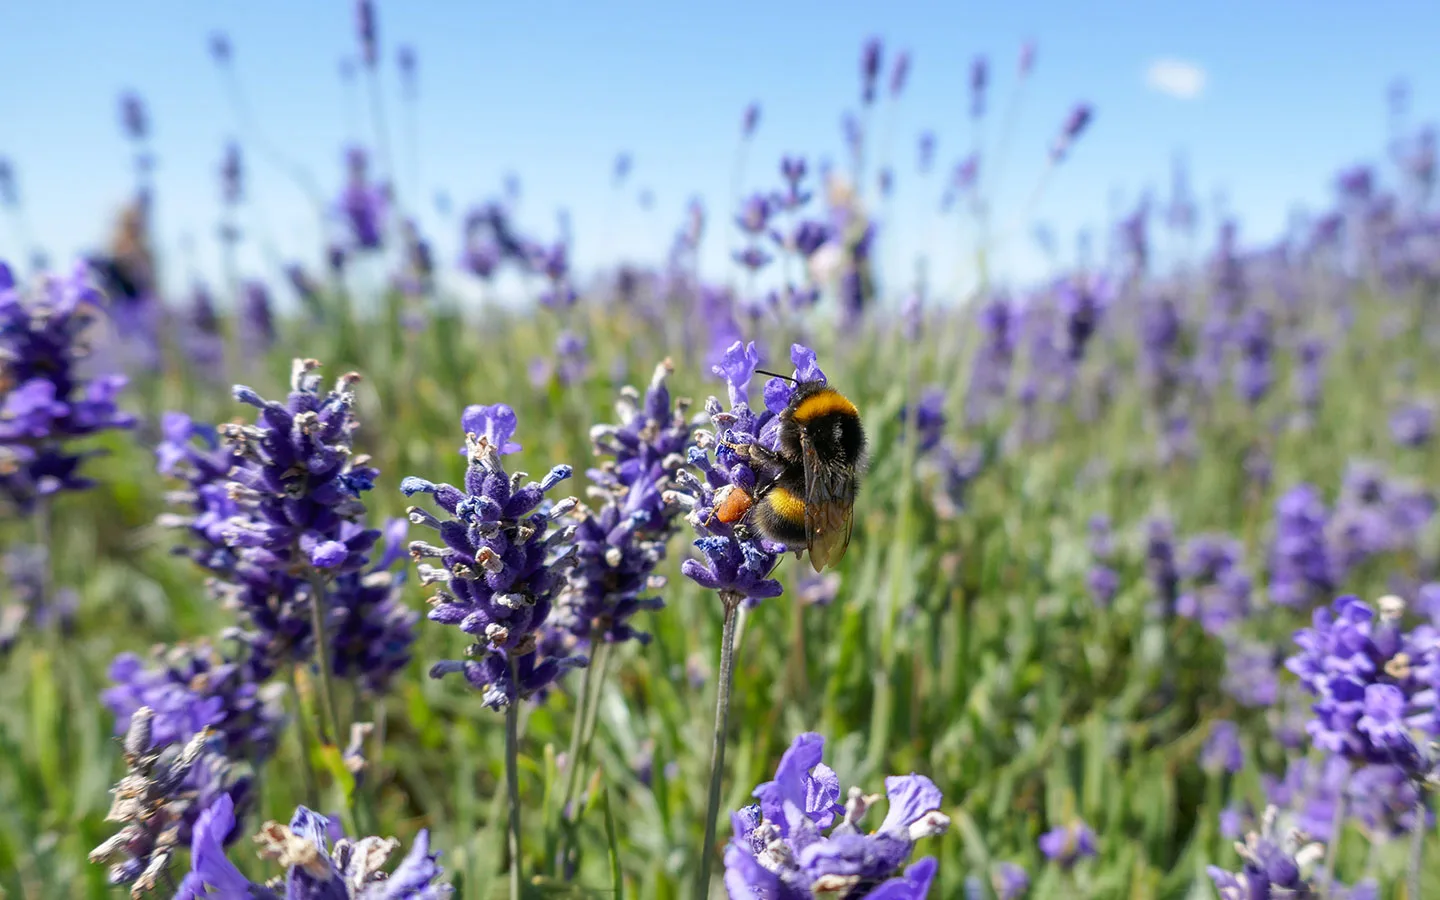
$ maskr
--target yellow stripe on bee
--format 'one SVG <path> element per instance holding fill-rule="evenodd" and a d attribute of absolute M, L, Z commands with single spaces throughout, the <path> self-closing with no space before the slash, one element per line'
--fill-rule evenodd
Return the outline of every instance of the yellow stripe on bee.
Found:
<path fill-rule="evenodd" d="M 782 486 L 776 485 L 767 493 L 766 498 L 777 514 L 785 520 L 795 522 L 803 522 L 805 517 L 805 504 L 802 498 Z"/>
<path fill-rule="evenodd" d="M 793 413 L 794 421 L 804 422 L 835 413 L 857 416 L 858 412 L 854 404 L 841 394 L 831 389 L 826 389 L 807 398 L 800 403 Z"/>

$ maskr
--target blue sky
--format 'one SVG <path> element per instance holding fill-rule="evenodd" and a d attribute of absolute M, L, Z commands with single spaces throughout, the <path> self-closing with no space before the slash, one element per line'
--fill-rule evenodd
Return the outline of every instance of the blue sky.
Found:
<path fill-rule="evenodd" d="M 1026 236 L 1034 220 L 1049 223 L 1070 255 L 1077 231 L 1101 228 L 1148 187 L 1166 188 L 1173 155 L 1183 152 L 1204 209 L 1219 195 L 1251 240 L 1276 234 L 1297 202 L 1318 208 L 1337 167 L 1377 158 L 1387 136 L 1386 89 L 1397 76 L 1411 83 L 1411 121 L 1434 120 L 1440 112 L 1440 72 L 1432 40 L 1440 31 L 1438 4 L 1214 0 L 1204 4 L 1124 2 L 896 3 L 827 2 L 686 4 L 652 2 L 402 3 L 378 3 L 385 105 L 403 202 L 418 213 L 445 264 L 454 261 L 458 228 L 436 215 L 431 198 L 444 187 L 459 210 L 496 194 L 507 171 L 521 176 L 521 223 L 542 236 L 554 236 L 556 210 L 569 209 L 582 270 L 616 258 L 658 259 L 691 196 L 702 196 L 711 214 L 704 266 L 717 274 L 737 242 L 728 212 L 738 121 L 746 103 L 760 101 L 764 114 L 748 160 L 747 187 L 770 187 L 782 152 L 843 161 L 840 116 L 856 106 L 859 46 L 871 34 L 914 58 L 909 87 L 898 105 L 875 115 L 876 139 L 895 161 L 897 184 L 880 253 L 892 293 L 903 289 L 917 253 L 929 252 L 936 286 L 959 288 L 972 273 L 969 241 L 957 220 L 935 216 L 942 180 L 977 139 L 967 116 L 969 67 L 976 53 L 991 59 L 991 112 L 980 128 L 991 160 L 1022 40 L 1039 46 L 991 204 L 1005 238 L 994 257 L 1001 276 L 1024 281 L 1044 272 L 1042 257 Z M 12 2 L 0 6 L 0 152 L 16 167 L 30 230 L 58 261 L 99 243 L 132 184 L 129 151 L 118 126 L 117 97 L 134 89 L 148 102 L 158 166 L 158 227 L 174 284 L 218 273 L 216 172 L 225 140 L 242 135 L 206 45 L 217 28 L 231 35 L 238 73 L 263 131 L 333 191 L 341 185 L 343 146 L 375 139 L 363 92 L 347 97 L 338 74 L 341 59 L 356 55 L 350 2 L 214 4 L 181 0 Z M 300 193 L 249 144 L 246 273 L 274 279 L 273 259 L 318 260 L 318 228 Z M 1060 120 L 1081 99 L 1095 104 L 1096 119 L 1029 217 L 1026 204 Z M 1187 100 L 1153 89 L 1146 73 L 1165 59 L 1201 69 L 1204 88 Z M 418 50 L 420 97 L 412 132 L 399 97 L 393 51 L 403 42 Z M 938 171 L 925 183 L 914 173 L 916 137 L 926 127 L 939 134 Z M 617 197 L 609 180 L 612 159 L 624 149 L 636 160 L 628 191 Z M 2 223 L 0 257 L 19 256 L 17 230 Z M 635 200 L 642 187 L 656 197 L 649 214 Z M 408 135 L 420 146 L 417 183 Z"/>

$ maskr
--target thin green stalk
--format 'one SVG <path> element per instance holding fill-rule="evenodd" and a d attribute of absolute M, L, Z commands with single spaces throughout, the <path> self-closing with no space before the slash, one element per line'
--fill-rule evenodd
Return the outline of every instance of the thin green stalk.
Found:
<path fill-rule="evenodd" d="M 611 656 L 612 646 L 608 642 L 600 644 L 590 665 L 598 669 L 598 675 L 595 681 L 594 692 L 588 703 L 580 754 L 580 761 L 587 759 L 592 740 L 598 724 L 600 701 L 608 675 L 608 668 Z"/>
<path fill-rule="evenodd" d="M 296 667 L 292 666 L 287 671 L 291 697 L 293 701 L 296 726 L 295 734 L 298 750 L 302 763 L 302 774 L 305 785 L 305 795 L 307 804 L 313 809 L 321 809 L 318 780 L 309 748 L 309 736 L 300 695 L 296 673 Z"/>
<path fill-rule="evenodd" d="M 312 594 L 311 611 L 311 621 L 315 644 L 315 658 L 321 690 L 322 711 L 325 717 L 324 726 L 330 730 L 328 740 L 322 730 L 321 741 L 338 746 L 342 736 L 329 665 L 328 642 L 325 624 L 326 589 L 323 579 L 317 574 L 311 574 L 310 581 Z"/>
<path fill-rule="evenodd" d="M 509 878 L 511 900 L 521 900 L 521 820 L 518 775 L 518 726 L 519 712 L 518 677 L 513 657 L 510 661 L 511 682 L 515 689 L 515 695 L 511 697 L 506 709 L 506 756 L 505 760 L 509 814 L 508 844 L 510 857 Z"/>
<path fill-rule="evenodd" d="M 713 847 L 716 833 L 716 816 L 719 808 L 724 763 L 725 743 L 732 681 L 736 617 L 743 596 L 735 592 L 726 590 L 719 593 L 724 608 L 717 703 L 712 749 L 712 762 L 705 817 L 705 836 L 701 851 L 699 874 L 696 884 L 695 900 L 705 900 L 708 894 Z"/>
<path fill-rule="evenodd" d="M 1427 826 L 1427 812 L 1423 787 L 1420 797 L 1417 801 L 1415 809 L 1415 819 L 1412 829 L 1407 886 L 1407 900 L 1418 900 L 1421 896 L 1421 869 L 1423 860 L 1424 842 Z"/>

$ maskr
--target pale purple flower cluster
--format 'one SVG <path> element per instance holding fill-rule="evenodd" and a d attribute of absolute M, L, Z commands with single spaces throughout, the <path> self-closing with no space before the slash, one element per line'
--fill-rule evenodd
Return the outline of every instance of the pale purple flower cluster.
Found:
<path fill-rule="evenodd" d="M 574 499 L 544 505 L 545 494 L 573 474 L 570 466 L 556 465 L 541 482 L 521 485 L 525 473 L 507 474 L 500 456 L 521 449 L 512 439 L 516 426 L 514 411 L 504 404 L 468 407 L 463 415 L 468 463 L 463 489 L 410 476 L 402 481 L 401 490 L 407 497 L 426 492 L 451 519 L 442 520 L 416 506 L 409 509 L 410 522 L 437 530 L 444 546 L 417 541 L 410 544 L 412 559 L 439 559 L 441 566 L 420 565 L 421 584 L 436 584 L 429 619 L 452 626 L 477 639 L 469 649 L 470 659 L 437 662 L 430 670 L 432 678 L 460 672 L 472 686 L 482 691 L 484 704 L 496 709 L 543 691 L 568 669 L 587 665 L 585 656 L 550 656 L 538 640 L 565 580 L 564 570 L 575 562 L 574 526 L 556 527 L 576 506 Z"/>
<path fill-rule="evenodd" d="M 100 296 L 87 281 L 83 267 L 65 277 L 49 276 L 33 292 L 20 289 L 4 262 L 0 262 L 0 493 L 22 512 L 30 510 L 39 499 L 62 491 L 87 489 L 93 483 L 79 474 L 82 461 L 95 452 L 75 449 L 74 441 L 109 429 L 134 427 L 135 419 L 119 410 L 116 401 L 127 380 L 121 375 L 84 378 L 77 365 L 89 350 L 87 331 L 100 313 Z"/>
<path fill-rule="evenodd" d="M 1414 546 L 1421 532 L 1432 520 L 1436 511 L 1436 499 L 1428 490 L 1388 476 L 1376 465 L 1357 461 L 1347 466 L 1331 523 L 1329 535 L 1335 560 L 1345 571 L 1379 555 L 1403 550 Z"/>
<path fill-rule="evenodd" d="M 927 896 L 938 865 L 930 856 L 906 865 L 918 840 L 945 833 L 950 819 L 939 810 L 943 800 L 940 790 L 924 775 L 893 776 L 886 778 L 887 814 L 877 830 L 868 833 L 861 826 L 870 806 L 880 799 L 852 786 L 842 806 L 842 790 L 836 773 L 822 762 L 824 738 L 810 732 L 797 737 L 781 759 L 773 780 L 758 786 L 752 795 L 760 801 L 731 814 L 735 835 L 725 852 L 725 886 L 735 900 L 801 900 L 834 891 L 857 900 L 922 900 Z"/>
<path fill-rule="evenodd" d="M 381 866 L 400 843 L 393 838 L 366 837 L 357 840 L 336 836 L 330 820 L 300 805 L 288 825 L 267 822 L 255 837 L 260 856 L 286 867 L 285 877 L 262 884 L 253 883 L 224 855 L 225 838 L 237 828 L 234 809 L 225 797 L 200 818 L 191 841 L 190 870 L 180 884 L 175 900 L 246 898 L 253 900 L 439 900 L 450 895 L 453 888 L 437 880 L 444 874 L 437 861 L 439 853 L 430 853 L 428 831 L 419 830 L 411 848 L 393 872 L 386 873 Z"/>
<path fill-rule="evenodd" d="M 1056 827 L 1039 837 L 1038 846 L 1042 853 L 1049 859 L 1065 869 L 1070 869 L 1082 859 L 1096 856 L 1098 852 L 1095 832 L 1082 820 L 1077 819 L 1066 825 Z"/>
<path fill-rule="evenodd" d="M 80 599 L 73 589 L 50 590 L 48 584 L 50 568 L 49 548 L 30 544 L 20 544 L 6 549 L 0 557 L 0 584 L 5 585 L 5 601 L 0 603 L 0 658 L 9 652 L 25 630 L 35 631 L 54 627 L 67 634 L 75 623 Z"/>
<path fill-rule="evenodd" d="M 999 412 L 999 406 L 1008 394 L 1018 341 L 1017 317 L 1008 297 L 1002 294 L 992 298 L 980 311 L 981 343 L 973 361 L 966 397 L 966 420 L 972 424 L 989 421 Z"/>
<path fill-rule="evenodd" d="M 1091 518 L 1088 525 L 1089 535 L 1089 548 L 1092 559 L 1092 565 L 1087 575 L 1086 583 L 1092 598 L 1099 608 L 1108 608 L 1119 589 L 1119 577 L 1113 566 L 1114 551 L 1110 521 L 1107 516 L 1097 515 Z"/>
<path fill-rule="evenodd" d="M 615 409 L 620 422 L 591 428 L 591 438 L 596 454 L 609 457 L 587 473 L 603 503 L 597 510 L 579 509 L 575 533 L 576 564 L 570 569 L 549 625 L 552 635 L 565 642 L 588 644 L 596 640 L 618 642 L 633 639 L 648 643 L 649 635 L 634 628 L 630 620 L 639 611 L 663 608 L 663 598 L 649 595 L 665 583 L 654 571 L 664 558 L 668 540 L 677 530 L 676 519 L 684 507 L 665 496 L 675 488 L 677 475 L 684 466 L 691 433 L 687 400 L 671 401 L 667 380 L 673 368 L 668 360 L 658 365 L 643 398 L 632 388 L 623 389 Z"/>
<path fill-rule="evenodd" d="M 1392 437 L 1395 443 L 1403 447 L 1414 448 L 1422 447 L 1428 444 L 1434 435 L 1436 415 L 1434 405 L 1417 401 L 1404 404 L 1396 409 L 1390 417 L 1389 424 Z"/>
<path fill-rule="evenodd" d="M 1272 808 L 1267 810 L 1261 832 L 1248 835 L 1245 843 L 1235 845 L 1243 861 L 1241 873 L 1231 873 L 1212 865 L 1206 868 L 1222 900 L 1246 900 L 1277 895 L 1303 900 L 1320 896 L 1304 872 L 1322 857 L 1324 848 L 1318 844 L 1306 844 L 1303 835 L 1296 833 L 1280 836 L 1276 827 L 1276 811 Z"/>

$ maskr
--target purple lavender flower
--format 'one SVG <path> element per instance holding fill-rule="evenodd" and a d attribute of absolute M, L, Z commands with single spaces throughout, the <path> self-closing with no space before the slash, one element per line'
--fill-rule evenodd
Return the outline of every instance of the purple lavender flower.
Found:
<path fill-rule="evenodd" d="M 221 31 L 214 31 L 209 38 L 209 48 L 212 58 L 216 64 L 223 67 L 230 63 L 232 55 L 232 46 L 228 35 Z"/>
<path fill-rule="evenodd" d="M 741 131 L 742 140 L 747 140 L 753 136 L 759 121 L 761 110 L 758 103 L 752 102 L 746 107 L 742 116 Z"/>
<path fill-rule="evenodd" d="M 258 281 L 247 281 L 243 287 L 239 323 L 242 344 L 248 354 L 257 355 L 267 352 L 275 343 L 277 334 L 269 291 L 263 283 Z"/>
<path fill-rule="evenodd" d="M 933 451 L 940 443 L 943 436 L 947 421 L 944 409 L 946 398 L 943 388 L 936 386 L 929 386 L 923 391 L 914 411 L 914 426 L 917 443 L 915 452 L 917 456 L 923 456 Z M 898 415 L 902 425 L 908 421 L 911 411 L 903 406 Z"/>
<path fill-rule="evenodd" d="M 936 148 L 936 137 L 933 131 L 927 130 L 920 134 L 917 145 L 917 167 L 921 175 L 927 175 L 933 167 Z"/>
<path fill-rule="evenodd" d="M 1146 555 L 1146 567 L 1164 616 L 1167 621 L 1176 613 L 1179 598 L 1180 574 L 1175 557 L 1173 526 L 1167 519 L 1155 518 L 1147 524 Z"/>
<path fill-rule="evenodd" d="M 1017 67 L 1018 74 L 1022 79 L 1026 77 L 1032 72 L 1036 55 L 1036 43 L 1032 40 L 1027 40 L 1022 43 L 1018 58 Z"/>
<path fill-rule="evenodd" d="M 1093 117 L 1093 108 L 1088 104 L 1082 103 L 1075 106 L 1063 124 L 1060 132 L 1050 150 L 1050 159 L 1052 164 L 1057 164 L 1065 158 L 1074 142 L 1087 127 Z"/>
<path fill-rule="evenodd" d="M 149 123 L 145 105 L 139 94 L 133 91 L 126 91 L 121 96 L 119 101 L 121 126 L 126 137 L 135 142 L 142 142 L 148 137 Z"/>
<path fill-rule="evenodd" d="M 1000 404 L 1008 393 L 1017 345 L 1017 337 L 1012 306 L 1008 296 L 998 293 L 980 311 L 980 324 L 982 331 L 982 343 L 975 356 L 966 395 L 966 421 L 971 424 L 987 421 L 998 412 Z"/>
<path fill-rule="evenodd" d="M 116 734 L 126 735 L 141 708 L 153 712 L 148 725 L 153 749 L 184 743 L 205 732 L 206 748 L 181 785 L 186 803 L 178 812 L 178 841 L 186 843 L 199 815 L 226 794 L 245 809 L 255 800 L 253 775 L 274 753 L 283 719 L 278 693 L 259 684 L 265 673 L 255 664 L 256 648 L 241 642 L 238 653 L 228 659 L 207 644 L 158 649 L 150 667 L 134 654 L 122 653 L 112 662 L 109 675 L 115 686 L 102 692 L 102 700 L 116 717 Z"/>
<path fill-rule="evenodd" d="M 1201 751 L 1200 760 L 1202 767 L 1212 770 L 1223 770 L 1230 773 L 1235 773 L 1243 770 L 1245 760 L 1244 751 L 1240 741 L 1239 727 L 1233 721 L 1219 720 L 1212 724 L 1209 735 Z"/>
<path fill-rule="evenodd" d="M 576 560 L 575 527 L 551 528 L 577 505 L 573 499 L 542 507 L 546 493 L 573 474 L 569 466 L 555 466 L 541 482 L 521 485 L 522 474 L 510 478 L 501 461 L 500 448 L 466 422 L 468 463 L 463 490 L 411 476 L 401 482 L 404 495 L 431 494 L 438 506 L 454 518 L 443 521 L 416 506 L 409 509 L 410 521 L 439 531 L 444 547 L 413 541 L 410 552 L 413 559 L 438 558 L 442 566 L 420 565 L 421 584 L 437 584 L 429 618 L 475 637 L 470 659 L 441 661 L 430 668 L 431 678 L 460 672 L 473 687 L 483 691 L 483 704 L 497 709 L 545 691 L 566 670 L 588 664 L 585 656 L 554 657 L 542 652 L 538 639 L 564 581 L 563 570 Z"/>
<path fill-rule="evenodd" d="M 784 548 L 755 538 L 740 539 L 732 526 L 714 518 L 721 491 L 737 490 L 752 493 L 759 480 L 744 447 L 756 443 L 773 451 L 778 435 L 776 413 L 788 400 L 788 385 L 779 379 L 771 379 L 765 390 L 765 408 L 758 415 L 749 409 L 749 384 L 760 358 L 753 345 L 734 342 L 722 362 L 712 370 L 727 381 L 731 408 L 726 412 L 715 397 L 707 401 L 706 409 L 716 432 L 699 432 L 687 458 L 698 474 L 678 473 L 675 499 L 690 508 L 688 519 L 700 536 L 695 543 L 705 560 L 685 560 L 681 572 L 704 587 L 758 600 L 781 595 L 781 585 L 769 576 Z M 797 344 L 791 348 L 797 378 L 823 378 L 811 350 Z M 707 451 L 714 446 L 714 462 Z"/>
<path fill-rule="evenodd" d="M 1276 651 L 1267 644 L 1226 634 L 1225 638 L 1226 656 L 1226 672 L 1222 680 L 1222 688 L 1241 705 L 1254 708 L 1265 708 L 1275 703 L 1279 689 L 1277 674 L 1278 663 Z"/>
<path fill-rule="evenodd" d="M 404 669 L 411 659 L 419 615 L 405 604 L 403 594 L 406 572 L 393 567 L 405 557 L 406 519 L 390 519 L 382 530 L 384 541 L 380 559 L 368 570 L 341 574 L 327 589 L 327 612 L 334 623 L 329 642 L 330 669 L 338 677 L 352 681 L 368 696 L 383 694 L 389 689 L 392 679 Z"/>
<path fill-rule="evenodd" d="M 29 511 L 40 498 L 62 491 L 87 489 L 93 483 L 79 474 L 82 461 L 96 452 L 75 449 L 74 441 L 106 430 L 133 427 L 135 418 L 120 411 L 115 401 L 127 380 L 121 375 L 102 375 L 85 380 L 80 371 L 80 361 L 89 354 L 86 331 L 99 314 L 99 296 L 87 281 L 83 266 L 66 278 L 48 276 L 35 292 L 21 292 L 0 262 L 0 492 L 22 511 Z"/>
<path fill-rule="evenodd" d="M 236 142 L 232 141 L 227 143 L 220 167 L 220 174 L 222 202 L 229 206 L 237 205 L 243 198 L 244 190 L 244 171 L 240 147 Z"/>
<path fill-rule="evenodd" d="M 871 37 L 865 41 L 862 47 L 860 68 L 861 72 L 862 102 L 868 106 L 875 100 L 877 82 L 882 62 L 882 45 L 879 38 Z"/>
<path fill-rule="evenodd" d="M 0 574 L 6 587 L 7 600 L 0 604 L 0 657 L 4 656 L 20 638 L 23 629 L 34 631 L 55 627 L 68 634 L 74 626 L 80 600 L 75 591 L 67 588 L 47 592 L 50 569 L 49 547 L 21 544 L 7 548 L 0 556 Z"/>
<path fill-rule="evenodd" d="M 1030 888 L 1030 878 L 1024 868 L 1014 863 L 1002 862 L 995 866 L 991 873 L 990 883 L 997 900 L 1023 900 Z"/>
<path fill-rule="evenodd" d="M 1274 534 L 1270 552 L 1270 575 L 1269 596 L 1272 601 L 1284 606 L 1307 606 L 1332 593 L 1338 581 L 1338 573 L 1330 552 L 1326 536 L 1329 513 L 1318 491 L 1308 484 L 1300 484 L 1288 491 L 1276 502 Z"/>
<path fill-rule="evenodd" d="M 194 804 L 194 793 L 185 787 L 207 756 L 208 730 L 197 733 L 183 748 L 174 744 L 158 745 L 152 740 L 151 725 L 155 717 L 154 711 L 142 706 L 132 716 L 122 744 L 127 772 L 112 790 L 114 800 L 106 821 L 120 823 L 120 830 L 89 853 L 90 862 L 100 864 L 114 861 L 107 873 L 111 885 L 131 884 L 133 897 L 155 890 L 167 874 L 172 856 L 181 842 L 181 824 Z M 214 839 L 217 846 L 229 839 L 230 828 L 216 831 Z"/>
<path fill-rule="evenodd" d="M 382 868 L 388 856 L 400 845 L 394 838 L 331 839 L 330 820 L 300 805 L 288 825 L 268 821 L 255 837 L 261 858 L 278 862 L 287 869 L 284 879 L 275 879 L 263 885 L 251 882 L 225 857 L 223 837 L 236 829 L 233 807 L 223 800 L 205 813 L 196 828 L 191 843 L 190 871 L 184 878 L 174 900 L 200 900 L 204 898 L 249 898 L 253 900 L 435 900 L 451 895 L 452 887 L 437 881 L 444 874 L 437 861 L 439 854 L 430 852 L 428 832 L 422 828 L 402 862 L 388 875 Z M 276 892 L 283 883 L 284 893 Z"/>
<path fill-rule="evenodd" d="M 368 175 L 368 156 L 361 147 L 351 147 L 346 151 L 347 183 L 336 204 L 337 214 L 348 230 L 350 248 L 360 251 L 378 250 L 382 245 L 384 238 L 383 229 L 389 202 L 389 192 L 384 186 L 371 184 Z"/>
<path fill-rule="evenodd" d="M 615 643 L 633 639 L 648 644 L 649 635 L 634 628 L 630 621 L 637 612 L 663 608 L 660 596 L 645 596 L 665 583 L 654 571 L 664 558 L 668 540 L 676 532 L 681 505 L 665 500 L 684 464 L 692 430 L 687 420 L 688 401 L 681 399 L 672 405 L 667 380 L 673 369 L 668 360 L 658 365 L 643 399 L 632 387 L 622 391 L 616 406 L 619 424 L 594 426 L 590 434 L 597 456 L 612 456 L 587 473 L 603 503 L 597 510 L 580 509 L 575 534 L 576 560 L 558 597 L 547 640 L 560 640 L 573 647 L 599 640 Z"/>
<path fill-rule="evenodd" d="M 1239 542 L 1225 535 L 1200 535 L 1186 542 L 1181 573 L 1187 584 L 1187 590 L 1178 597 L 1175 611 L 1185 617 L 1198 620 L 1208 633 L 1218 634 L 1250 612 L 1251 581 L 1241 567 L 1243 548 Z"/>
<path fill-rule="evenodd" d="M 1412 402 L 1397 408 L 1390 417 L 1389 425 L 1392 437 L 1396 444 L 1403 447 L 1414 448 L 1422 447 L 1429 443 L 1435 432 L 1435 410 L 1432 404 L 1421 402 Z"/>
<path fill-rule="evenodd" d="M 1399 765 L 1415 772 L 1421 762 L 1412 731 L 1440 735 L 1440 718 L 1436 714 L 1437 648 L 1440 638 L 1431 626 L 1421 626 L 1410 632 L 1401 632 L 1399 621 L 1405 604 L 1397 598 L 1384 598 L 1378 624 L 1372 609 L 1355 596 L 1339 597 L 1330 609 L 1316 609 L 1312 628 L 1299 630 L 1294 638 L 1301 651 L 1288 659 L 1286 665 L 1317 699 L 1312 707 L 1314 718 L 1307 728 L 1316 747 L 1360 762 Z"/>
<path fill-rule="evenodd" d="M 417 56 L 414 46 L 406 44 L 396 48 L 396 63 L 402 83 L 403 88 L 407 96 L 413 99 L 417 88 Z"/>
<path fill-rule="evenodd" d="M 1082 858 L 1092 857 L 1097 854 L 1096 835 L 1086 823 L 1077 819 L 1069 824 L 1057 827 L 1042 835 L 1038 841 L 1039 848 L 1045 856 L 1065 869 L 1070 869 Z"/>
<path fill-rule="evenodd" d="M 907 81 L 911 64 L 910 52 L 902 50 L 896 57 L 892 65 L 889 86 L 889 91 L 892 98 L 897 98 L 903 91 Z"/>
<path fill-rule="evenodd" d="M 372 0 L 357 0 L 355 7 L 357 35 L 361 49 L 361 58 L 366 66 L 373 69 L 378 63 L 378 47 L 377 26 L 374 6 Z"/>
<path fill-rule="evenodd" d="M 1240 873 L 1231 873 L 1212 865 L 1206 868 L 1222 900 L 1252 900 L 1257 897 L 1281 896 L 1314 897 L 1313 887 L 1302 873 L 1322 857 L 1324 849 L 1320 844 L 1303 844 L 1304 838 L 1296 832 L 1281 838 L 1276 826 L 1277 812 L 1273 806 L 1265 811 L 1261 832 L 1248 835 L 1245 844 L 1235 847 L 1245 863 Z"/>
<path fill-rule="evenodd" d="M 781 758 L 773 780 L 758 786 L 753 794 L 759 801 L 732 814 L 734 837 L 725 852 L 725 885 L 731 897 L 752 900 L 796 900 L 841 889 L 861 890 L 865 896 L 899 900 L 922 900 L 927 896 L 937 865 L 929 856 L 905 867 L 917 840 L 945 833 L 950 819 L 939 811 L 943 796 L 930 780 L 922 775 L 894 776 L 885 779 L 889 808 L 878 830 L 866 834 L 860 826 L 873 800 L 853 786 L 843 807 L 840 783 L 834 771 L 821 762 L 825 740 L 816 733 L 800 734 Z"/>
<path fill-rule="evenodd" d="M 1262 308 L 1251 308 L 1242 317 L 1236 335 L 1240 352 L 1236 375 L 1236 388 L 1243 400 L 1252 406 L 1258 403 L 1268 391 L 1273 380 L 1273 371 L 1271 359 L 1273 347 L 1273 326 L 1269 314 Z"/>
<path fill-rule="evenodd" d="M 978 119 L 984 115 L 985 107 L 985 92 L 988 79 L 988 62 L 984 56 L 976 56 L 972 62 L 970 77 L 971 100 L 970 113 L 972 119 Z"/>

